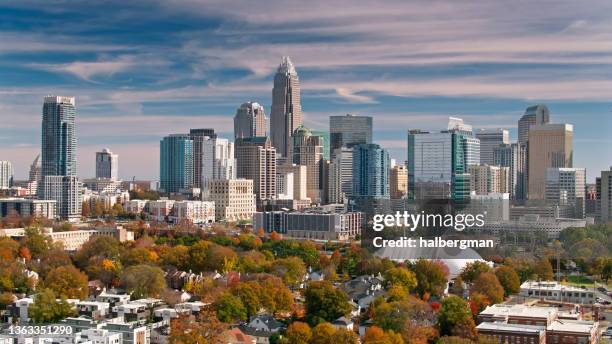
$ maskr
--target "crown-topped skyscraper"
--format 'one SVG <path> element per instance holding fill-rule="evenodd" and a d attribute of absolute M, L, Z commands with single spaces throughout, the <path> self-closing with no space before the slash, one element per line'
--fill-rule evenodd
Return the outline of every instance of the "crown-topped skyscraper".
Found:
<path fill-rule="evenodd" d="M 300 87 L 298 75 L 292 62 L 288 56 L 284 56 L 277 70 L 274 80 L 274 85 L 272 95 L 271 121 L 270 126 L 272 144 L 276 149 L 279 154 L 283 157 L 290 155 L 292 142 L 292 134 L 302 123 L 302 117 L 300 95 Z"/>

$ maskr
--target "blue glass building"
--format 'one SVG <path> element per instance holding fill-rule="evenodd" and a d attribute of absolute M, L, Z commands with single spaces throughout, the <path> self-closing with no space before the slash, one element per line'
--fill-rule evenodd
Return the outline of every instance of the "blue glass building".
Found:
<path fill-rule="evenodd" d="M 175 134 L 164 137 L 160 142 L 160 189 L 165 192 L 178 192 L 193 187 L 194 183 L 193 166 L 194 159 L 193 146 L 193 141 L 188 134 Z"/>

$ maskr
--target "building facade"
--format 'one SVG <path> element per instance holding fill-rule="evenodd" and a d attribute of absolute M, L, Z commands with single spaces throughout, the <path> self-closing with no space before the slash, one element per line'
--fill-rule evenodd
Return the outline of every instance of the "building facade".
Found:
<path fill-rule="evenodd" d="M 329 191 L 328 191 L 330 203 L 345 203 L 348 198 L 352 195 L 353 191 L 353 148 L 342 147 L 336 149 L 333 153 L 333 158 L 331 161 L 329 171 Z"/>
<path fill-rule="evenodd" d="M 193 142 L 193 183 L 194 187 L 198 188 L 202 188 L 202 147 L 205 140 L 218 138 L 213 128 L 200 128 L 198 129 L 190 129 L 189 137 Z"/>
<path fill-rule="evenodd" d="M 496 165 L 494 158 L 494 150 L 501 145 L 505 145 L 509 144 L 509 131 L 505 129 L 497 128 L 499 129 L 480 129 L 476 132 L 476 136 L 480 141 L 480 164 Z"/>
<path fill-rule="evenodd" d="M 238 221 L 251 219 L 252 215 L 256 210 L 256 197 L 253 191 L 253 181 L 246 179 L 233 179 L 231 180 L 213 180 L 209 181 L 210 198 L 215 204 L 215 216 L 216 220 Z"/>
<path fill-rule="evenodd" d="M 572 218 L 584 218 L 585 214 L 586 173 L 585 168 L 548 168 L 546 172 L 545 197 L 547 201 L 564 205 L 569 205 L 574 209 Z"/>
<path fill-rule="evenodd" d="M 358 212 L 338 213 L 329 213 L 321 211 L 293 212 L 275 211 L 269 212 L 257 212 L 253 214 L 253 228 L 262 229 L 267 233 L 274 232 L 296 238 L 304 238 L 316 240 L 335 240 L 344 241 L 353 239 L 361 233 L 362 221 L 362 214 Z"/>
<path fill-rule="evenodd" d="M 361 116 L 348 114 L 343 116 L 330 116 L 329 122 L 330 134 L 330 150 L 331 154 L 330 159 L 334 158 L 336 150 L 343 147 L 350 148 L 358 144 L 371 144 L 372 142 L 373 120 L 371 116 Z"/>
<path fill-rule="evenodd" d="M 276 174 L 277 170 L 276 149 L 272 146 L 269 137 L 251 137 L 249 138 L 241 138 L 236 140 L 235 149 L 237 177 L 252 180 L 254 187 L 254 192 L 257 196 L 258 206 L 262 204 L 265 200 L 269 200 L 275 198 L 277 193 L 276 186 Z"/>
<path fill-rule="evenodd" d="M 573 159 L 573 126 L 569 124 L 546 124 L 530 126 L 529 132 L 528 155 L 528 178 L 529 182 L 528 191 L 528 198 L 537 200 L 545 199 L 545 185 L 547 168 L 561 168 L 572 167 Z"/>
<path fill-rule="evenodd" d="M 215 179 L 236 179 L 236 163 L 234 147 L 234 143 L 225 138 L 216 138 L 205 138 L 201 143 L 202 147 L 200 160 L 202 165 L 200 169 L 201 179 L 202 199 L 207 199 L 208 195 L 208 181 Z"/>
<path fill-rule="evenodd" d="M 194 162 L 193 141 L 188 134 L 174 134 L 163 138 L 160 142 L 160 190 L 164 192 L 175 193 L 194 187 L 194 170 L 193 166 Z"/>
<path fill-rule="evenodd" d="M 601 172 L 601 176 L 599 179 L 599 186 L 597 194 L 598 194 L 600 212 L 601 214 L 601 222 L 605 223 L 612 222 L 612 166 L 609 170 Z"/>
<path fill-rule="evenodd" d="M 13 168 L 11 162 L 7 161 L 0 161 L 0 190 L 4 189 L 8 189 L 12 187 L 13 185 L 13 181 L 14 175 Z"/>
<path fill-rule="evenodd" d="M 321 200 L 320 185 L 321 177 L 320 179 L 321 166 L 323 158 L 323 138 L 319 136 L 315 136 L 306 128 L 301 126 L 293 132 L 293 146 L 292 162 L 297 165 L 301 165 L 306 166 L 307 172 L 307 180 L 306 184 L 307 188 L 307 196 L 315 203 L 319 203 Z"/>
<path fill-rule="evenodd" d="M 113 181 L 119 180 L 118 171 L 118 155 L 111 152 L 108 148 L 104 148 L 101 152 L 96 152 L 96 178 L 101 179 L 109 179 Z"/>
<path fill-rule="evenodd" d="M 256 137 L 267 136 L 266 123 L 266 115 L 263 106 L 256 102 L 249 101 L 249 102 L 244 103 L 238 108 L 234 117 L 234 139 L 249 137 Z"/>
<path fill-rule="evenodd" d="M 510 172 L 508 167 L 493 166 L 485 165 L 477 165 L 475 166 L 469 166 L 468 171 L 470 175 L 470 183 L 471 191 L 475 192 L 478 195 L 485 195 L 491 193 L 510 193 Z"/>
<path fill-rule="evenodd" d="M 397 165 L 392 167 L 390 171 L 390 195 L 391 199 L 400 199 L 406 196 L 408 191 L 408 173 L 407 169 L 405 165 Z"/>
<path fill-rule="evenodd" d="M 278 68 L 274 78 L 274 84 L 272 94 L 272 101 L 270 127 L 272 145 L 281 157 L 287 157 L 291 154 L 292 134 L 302 123 L 302 115 L 300 95 L 300 84 L 298 75 L 292 62 L 288 56 L 284 56 Z"/>
<path fill-rule="evenodd" d="M 13 214 L 23 217 L 28 217 L 30 216 L 44 218 L 53 220 L 57 217 L 56 202 L 55 200 L 42 200 L 19 198 L 6 198 L 4 199 L 0 199 L 0 218 L 3 218 Z"/>

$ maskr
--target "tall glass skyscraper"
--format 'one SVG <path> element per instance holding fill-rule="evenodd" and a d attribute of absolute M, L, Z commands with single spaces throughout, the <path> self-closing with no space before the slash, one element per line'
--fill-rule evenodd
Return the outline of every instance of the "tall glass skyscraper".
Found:
<path fill-rule="evenodd" d="M 194 183 L 193 164 L 194 159 L 193 150 L 193 141 L 188 134 L 175 134 L 164 137 L 160 142 L 160 189 L 165 192 L 176 192 L 193 187 Z"/>
<path fill-rule="evenodd" d="M 44 100 L 42 115 L 41 169 L 41 182 L 38 186 L 38 195 L 40 199 L 57 200 L 57 215 L 62 219 L 74 222 L 79 221 L 81 213 L 80 183 L 77 178 L 77 163 L 76 159 L 77 141 L 75 127 L 76 110 L 74 97 L 52 96 L 46 96 Z"/>
<path fill-rule="evenodd" d="M 272 94 L 271 121 L 270 119 L 271 142 L 273 146 L 282 157 L 286 157 L 291 154 L 292 134 L 302 123 L 302 116 L 300 96 L 300 85 L 298 75 L 292 62 L 288 56 L 284 56 L 275 76 Z"/>
<path fill-rule="evenodd" d="M 389 183 L 390 160 L 388 151 L 375 144 L 360 144 L 353 147 L 353 196 L 358 197 L 390 198 Z"/>
<path fill-rule="evenodd" d="M 76 176 L 77 172 L 77 162 L 76 157 L 77 141 L 75 131 L 75 120 L 76 114 L 75 101 L 75 97 L 48 96 L 44 98 L 42 120 L 41 173 L 43 178 L 46 176 Z"/>
<path fill-rule="evenodd" d="M 348 114 L 343 116 L 330 116 L 330 146 L 331 158 L 333 158 L 334 152 L 337 148 L 345 147 L 350 148 L 358 144 L 372 144 L 372 117 L 368 116 L 359 116 Z"/>

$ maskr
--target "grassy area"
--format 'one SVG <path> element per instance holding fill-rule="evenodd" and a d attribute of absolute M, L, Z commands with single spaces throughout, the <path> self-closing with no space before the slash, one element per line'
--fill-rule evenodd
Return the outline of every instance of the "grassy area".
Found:
<path fill-rule="evenodd" d="M 566 277 L 562 282 L 562 284 L 566 285 L 577 286 L 577 287 L 584 286 L 588 288 L 593 288 L 594 284 L 593 280 L 585 276 L 581 276 L 571 275 L 570 276 L 566 276 Z M 612 289 L 612 283 L 608 283 L 607 287 Z M 598 284 L 601 285 L 602 283 Z"/>

